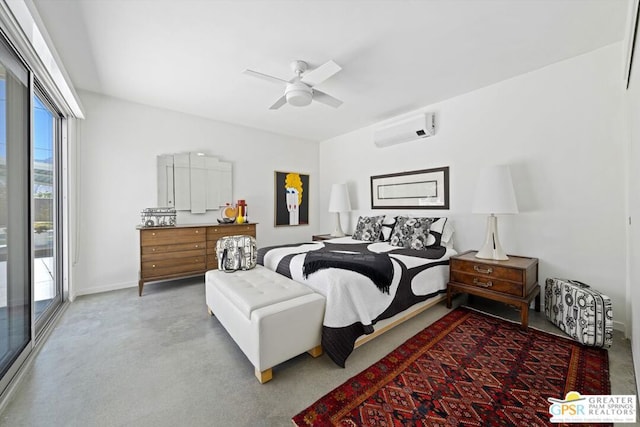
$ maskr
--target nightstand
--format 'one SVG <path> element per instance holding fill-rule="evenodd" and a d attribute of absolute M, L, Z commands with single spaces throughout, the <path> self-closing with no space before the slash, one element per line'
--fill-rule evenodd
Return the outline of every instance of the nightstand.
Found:
<path fill-rule="evenodd" d="M 508 255 L 509 259 L 503 261 L 475 258 L 476 251 L 469 251 L 450 258 L 450 280 L 447 287 L 447 308 L 451 308 L 451 302 L 452 296 L 458 293 L 466 293 L 509 304 L 521 308 L 521 325 L 525 330 L 528 326 L 528 312 L 531 301 L 535 299 L 535 310 L 540 312 L 540 287 L 538 283 L 538 259 Z"/>
<path fill-rule="evenodd" d="M 327 240 L 335 238 L 336 237 L 333 237 L 329 234 L 322 234 L 318 235 L 313 235 L 312 237 L 312 241 L 320 241 Z M 351 235 L 347 235 L 344 237 L 346 237 Z"/>

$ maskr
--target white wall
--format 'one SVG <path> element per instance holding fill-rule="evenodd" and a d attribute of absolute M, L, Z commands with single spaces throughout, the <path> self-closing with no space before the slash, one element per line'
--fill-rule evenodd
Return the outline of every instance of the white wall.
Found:
<path fill-rule="evenodd" d="M 436 113 L 436 136 L 387 148 L 376 148 L 372 141 L 373 126 L 322 142 L 320 147 L 321 187 L 328 188 L 332 182 L 348 182 L 354 210 L 350 218 L 352 228 L 358 214 L 370 212 L 370 176 L 374 175 L 446 166 L 450 166 L 450 210 L 412 212 L 420 215 L 452 217 L 456 229 L 455 246 L 460 250 L 477 249 L 484 241 L 486 216 L 470 214 L 476 179 L 481 167 L 493 164 L 510 164 L 520 211 L 519 215 L 499 217 L 500 240 L 508 253 L 540 258 L 539 278 L 562 277 L 581 280 L 608 294 L 613 300 L 616 327 L 622 329 L 625 321 L 626 239 L 626 162 L 627 134 L 624 127 L 621 44 L 617 43 L 593 52 L 421 109 Z M 332 224 L 330 215 L 322 215 L 321 225 L 324 230 L 331 230 Z M 328 196 L 320 199 L 320 212 L 327 212 Z"/>
<path fill-rule="evenodd" d="M 73 186 L 77 192 L 71 195 L 72 209 L 77 220 L 72 230 L 74 249 L 72 296 L 137 285 L 139 265 L 138 233 L 135 228 L 140 222 L 140 212 L 143 208 L 157 206 L 156 155 L 164 153 L 202 151 L 233 163 L 233 198 L 247 200 L 250 222 L 257 222 L 257 239 L 259 245 L 268 245 L 309 239 L 317 231 L 318 151 L 317 143 L 132 103 L 87 92 L 80 92 L 87 120 L 80 122 L 78 140 L 73 157 L 78 159 L 73 176 L 78 177 Z M 310 226 L 274 227 L 274 174 L 276 170 L 310 173 Z M 179 223 L 194 223 L 215 222 L 218 212 L 205 217 L 179 217 Z"/>
<path fill-rule="evenodd" d="M 638 394 L 640 394 L 640 265 L 639 261 L 640 257 L 640 40 L 636 40 L 633 65 L 629 88 L 626 95 L 628 120 L 630 133 L 629 156 L 629 179 L 628 183 L 629 213 L 631 220 L 629 239 L 629 251 L 628 255 L 629 265 L 629 292 L 630 316 L 632 323 L 631 338 L 632 350 Z"/>

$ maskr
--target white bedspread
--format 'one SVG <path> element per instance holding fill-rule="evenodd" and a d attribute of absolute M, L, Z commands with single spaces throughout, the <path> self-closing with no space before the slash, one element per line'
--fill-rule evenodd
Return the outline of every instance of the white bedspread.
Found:
<path fill-rule="evenodd" d="M 401 254 L 389 253 L 394 269 L 394 274 L 389 294 L 381 292 L 369 278 L 356 272 L 335 268 L 324 269 L 311 274 L 307 278 L 303 278 L 303 264 L 306 252 L 324 247 L 326 243 L 337 243 L 346 245 L 367 243 L 346 237 L 326 241 L 269 249 L 264 256 L 264 266 L 275 271 L 284 257 L 295 253 L 289 265 L 292 279 L 308 286 L 325 297 L 327 302 L 323 326 L 338 328 L 358 322 L 370 326 L 390 305 L 396 296 L 402 273 L 417 267 L 432 265 L 412 277 L 410 283 L 412 293 L 418 296 L 430 295 L 445 290 L 449 275 L 449 266 L 440 263 L 456 253 L 453 249 L 447 249 L 443 256 L 437 259 L 429 259 Z M 376 253 L 382 253 L 400 249 L 385 242 L 375 242 L 368 245 L 369 250 Z"/>

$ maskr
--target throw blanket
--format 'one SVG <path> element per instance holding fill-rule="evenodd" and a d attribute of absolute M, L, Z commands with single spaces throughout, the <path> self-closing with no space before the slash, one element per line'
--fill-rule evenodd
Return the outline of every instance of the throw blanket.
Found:
<path fill-rule="evenodd" d="M 303 265 L 303 275 L 305 279 L 311 274 L 320 270 L 330 268 L 340 268 L 356 272 L 364 275 L 371 279 L 378 288 L 384 293 L 389 294 L 389 290 L 394 273 L 393 265 L 389 257 L 386 253 L 376 254 L 359 254 L 339 252 L 330 252 L 319 250 L 307 253 Z"/>

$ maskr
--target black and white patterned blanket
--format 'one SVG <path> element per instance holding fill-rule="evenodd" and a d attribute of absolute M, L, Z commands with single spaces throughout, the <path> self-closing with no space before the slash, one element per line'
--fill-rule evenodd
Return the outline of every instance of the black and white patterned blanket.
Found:
<path fill-rule="evenodd" d="M 355 341 L 362 335 L 373 333 L 376 322 L 393 316 L 418 303 L 445 292 L 449 274 L 449 257 L 456 254 L 454 250 L 438 246 L 421 250 L 394 247 L 385 242 L 365 242 L 346 237 L 320 242 L 294 244 L 259 248 L 258 253 L 258 263 L 305 285 L 326 297 L 326 306 L 323 324 L 322 345 L 325 352 L 339 366 L 344 367 L 347 358 L 353 350 Z M 330 267 L 333 258 L 337 261 Z M 305 261 L 307 265 L 307 274 L 305 274 Z"/>

